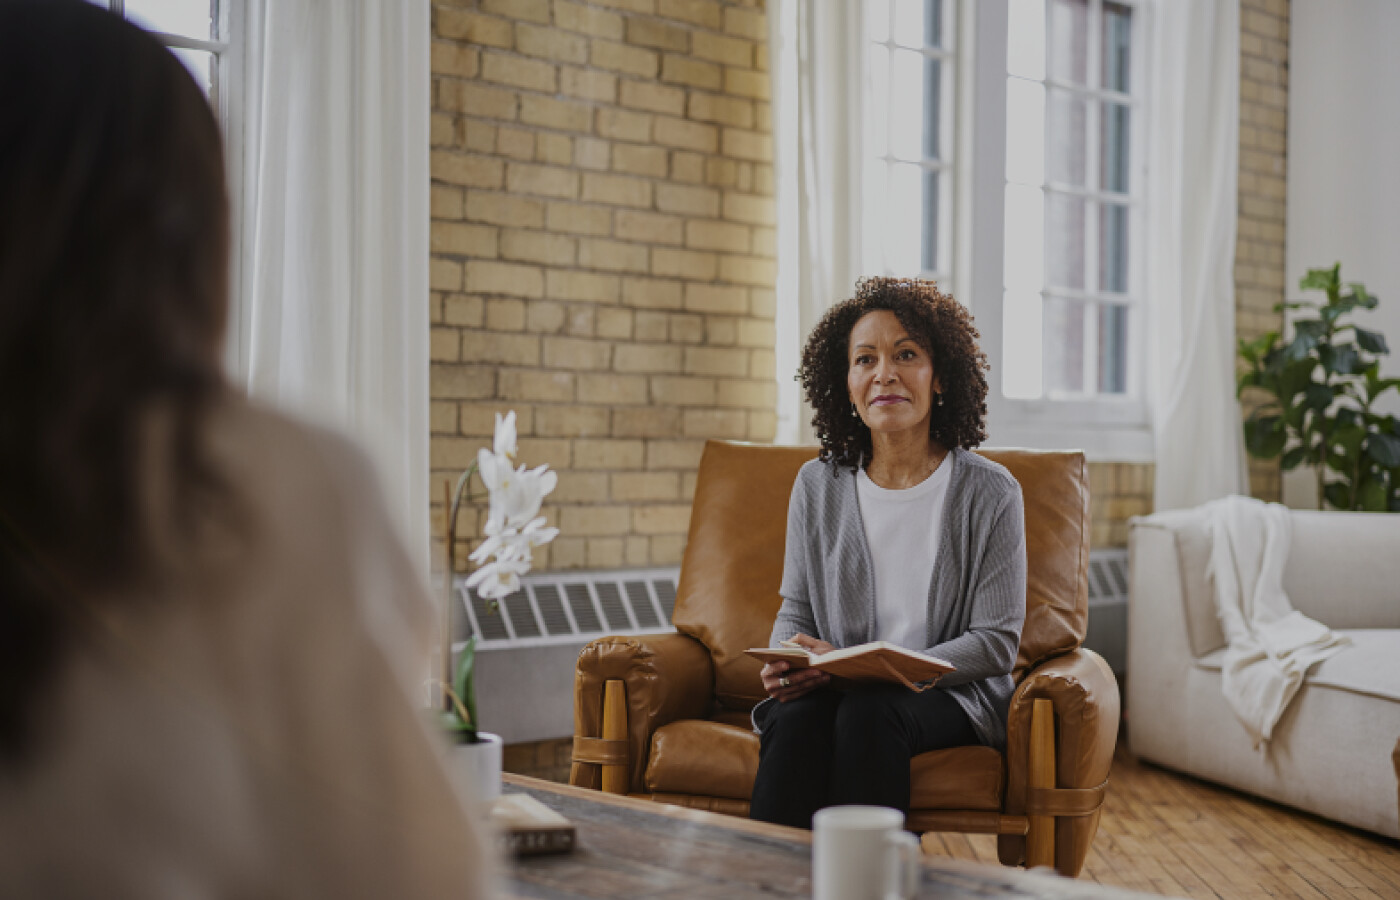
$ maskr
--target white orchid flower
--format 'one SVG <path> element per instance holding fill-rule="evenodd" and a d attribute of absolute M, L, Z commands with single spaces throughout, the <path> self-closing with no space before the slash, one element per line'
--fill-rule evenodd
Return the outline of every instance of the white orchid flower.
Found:
<path fill-rule="evenodd" d="M 518 453 L 517 444 L 516 413 L 511 409 L 504 418 L 497 412 L 495 416 L 494 445 L 494 451 L 497 456 L 507 458 L 513 463 Z"/>
<path fill-rule="evenodd" d="M 546 517 L 538 517 L 527 524 L 521 532 L 521 536 L 527 540 L 530 546 L 540 546 L 553 540 L 559 533 L 559 529 L 554 527 L 545 527 Z"/>
<path fill-rule="evenodd" d="M 515 465 L 517 450 L 516 414 L 511 410 L 504 417 L 497 412 L 493 448 L 479 450 L 477 458 L 477 469 L 489 494 L 488 518 L 484 528 L 486 538 L 469 557 L 479 568 L 464 583 L 469 588 L 479 587 L 478 594 L 485 599 L 496 600 L 520 589 L 520 578 L 530 570 L 533 560 L 532 549 L 552 541 L 560 530 L 546 526 L 546 518 L 539 515 L 544 498 L 556 488 L 559 476 L 545 465 L 530 469 Z"/>
<path fill-rule="evenodd" d="M 517 560 L 497 560 L 481 567 L 469 577 L 465 583 L 466 588 L 476 588 L 479 595 L 486 600 L 496 600 L 520 590 L 520 576 L 529 571 L 530 566 L 528 562 Z"/>

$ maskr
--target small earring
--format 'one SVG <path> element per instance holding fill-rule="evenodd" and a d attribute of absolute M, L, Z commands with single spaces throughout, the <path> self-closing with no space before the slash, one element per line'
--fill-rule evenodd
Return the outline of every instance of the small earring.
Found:
<path fill-rule="evenodd" d="M 938 406 L 943 406 L 944 402 L 943 393 L 936 393 L 936 401 Z"/>
<path fill-rule="evenodd" d="M 858 413 L 857 408 L 853 402 L 851 405 L 851 415 L 854 419 L 859 417 Z"/>

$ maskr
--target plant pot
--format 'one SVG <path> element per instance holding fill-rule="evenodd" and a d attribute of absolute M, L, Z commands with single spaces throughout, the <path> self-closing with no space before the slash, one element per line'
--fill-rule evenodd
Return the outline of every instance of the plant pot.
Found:
<path fill-rule="evenodd" d="M 502 757 L 503 742 L 500 736 L 492 733 L 480 732 L 476 743 L 459 743 L 452 747 L 450 757 L 454 776 L 478 801 L 489 804 L 501 794 Z"/>

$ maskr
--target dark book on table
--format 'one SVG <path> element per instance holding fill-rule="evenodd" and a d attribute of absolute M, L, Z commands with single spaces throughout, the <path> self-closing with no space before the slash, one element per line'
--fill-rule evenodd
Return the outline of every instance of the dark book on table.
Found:
<path fill-rule="evenodd" d="M 517 856 L 526 856 L 568 852 L 575 846 L 575 828 L 566 818 L 527 794 L 514 793 L 500 796 L 492 804 L 491 819 L 497 830 L 499 843 L 510 853 Z"/>

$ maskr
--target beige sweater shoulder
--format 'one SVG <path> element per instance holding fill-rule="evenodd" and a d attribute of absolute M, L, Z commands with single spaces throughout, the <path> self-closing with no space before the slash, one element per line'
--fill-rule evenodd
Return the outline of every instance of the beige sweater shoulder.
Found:
<path fill-rule="evenodd" d="M 433 617 L 424 587 L 392 527 L 366 459 L 345 441 L 231 397 L 208 420 L 207 447 L 238 503 L 240 527 L 202 532 L 193 546 L 165 513 L 158 423 L 153 425 L 144 483 L 152 532 L 168 554 L 170 575 L 155 595 L 91 604 L 102 625 L 69 655 L 47 703 L 39 763 L 19 772 L 0 771 L 0 896 L 89 897 L 480 897 L 491 877 L 477 812 L 445 774 L 441 749 L 417 709 Z"/>

